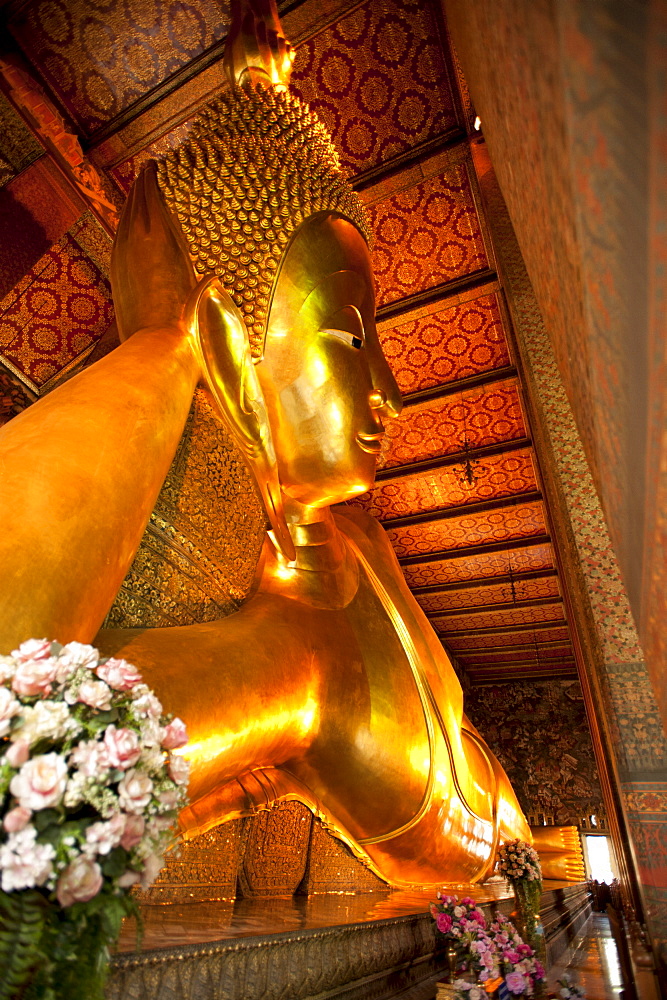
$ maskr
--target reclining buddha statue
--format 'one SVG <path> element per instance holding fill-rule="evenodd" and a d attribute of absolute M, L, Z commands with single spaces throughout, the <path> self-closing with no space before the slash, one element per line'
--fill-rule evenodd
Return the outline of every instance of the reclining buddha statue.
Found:
<path fill-rule="evenodd" d="M 497 841 L 531 836 L 505 772 L 464 714 L 461 687 L 446 653 L 407 586 L 384 530 L 372 517 L 343 503 L 371 488 L 385 423 L 399 415 L 402 400 L 376 335 L 369 231 L 361 204 L 345 180 L 326 130 L 288 88 L 291 55 L 272 5 L 256 2 L 237 17 L 224 59 L 231 86 L 204 109 L 183 145 L 141 172 L 128 197 L 114 247 L 111 282 L 122 345 L 17 417 L 0 434 L 2 489 L 0 645 L 5 652 L 32 635 L 89 642 L 136 665 L 166 707 L 188 724 L 191 803 L 180 816 L 185 837 L 289 798 L 304 803 L 383 879 L 394 885 L 480 880 L 491 872 Z M 270 523 L 251 595 L 237 613 L 213 622 L 165 628 L 98 631 L 132 561 L 182 433 L 195 388 L 202 380 L 252 471 Z"/>

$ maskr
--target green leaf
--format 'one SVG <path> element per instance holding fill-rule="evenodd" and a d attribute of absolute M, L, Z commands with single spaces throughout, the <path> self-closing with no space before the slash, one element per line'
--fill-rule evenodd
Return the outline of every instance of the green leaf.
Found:
<path fill-rule="evenodd" d="M 102 866 L 102 871 L 105 876 L 109 878 L 117 878 L 124 872 L 127 866 L 128 852 L 123 848 L 119 846 L 110 851 Z"/>

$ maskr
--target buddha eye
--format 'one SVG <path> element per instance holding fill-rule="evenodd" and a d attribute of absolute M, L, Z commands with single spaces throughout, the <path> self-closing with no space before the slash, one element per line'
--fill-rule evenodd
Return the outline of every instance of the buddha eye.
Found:
<path fill-rule="evenodd" d="M 335 337 L 357 350 L 362 348 L 364 344 L 364 327 L 361 315 L 355 306 L 347 306 L 337 312 L 328 319 L 327 326 L 321 329 L 321 333 Z"/>
<path fill-rule="evenodd" d="M 334 329 L 325 329 L 320 332 L 332 336 L 357 349 L 361 349 L 363 345 L 363 338 L 344 330 Z"/>

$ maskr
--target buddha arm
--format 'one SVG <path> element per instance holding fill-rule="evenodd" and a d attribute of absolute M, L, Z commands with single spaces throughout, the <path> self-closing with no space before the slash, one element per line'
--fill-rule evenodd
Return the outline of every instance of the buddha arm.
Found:
<path fill-rule="evenodd" d="M 0 654 L 31 636 L 89 642 L 94 637 L 133 559 L 147 521 L 174 454 L 185 423 L 198 376 L 198 367 L 191 344 L 178 327 L 142 329 L 116 350 L 15 418 L 0 431 L 0 579 L 3 583 L 0 616 Z"/>

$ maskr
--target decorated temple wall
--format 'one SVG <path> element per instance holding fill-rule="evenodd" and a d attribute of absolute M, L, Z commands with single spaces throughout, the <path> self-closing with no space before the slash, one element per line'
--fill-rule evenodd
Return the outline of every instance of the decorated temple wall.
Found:
<path fill-rule="evenodd" d="M 590 816 L 603 817 L 605 812 L 581 688 L 576 680 L 516 682 L 470 687 L 466 699 L 466 711 L 506 770 L 524 812 L 535 826 L 545 821 L 549 824 L 582 826 L 582 819 L 588 824 Z"/>
<path fill-rule="evenodd" d="M 484 2 L 474 5 L 446 0 L 447 17 L 491 155 L 602 506 L 665 721 L 665 620 L 664 477 L 664 337 L 656 325 L 664 314 L 664 227 L 659 214 L 665 202 L 659 151 L 664 140 L 664 29 L 664 5 L 566 2 Z"/>

